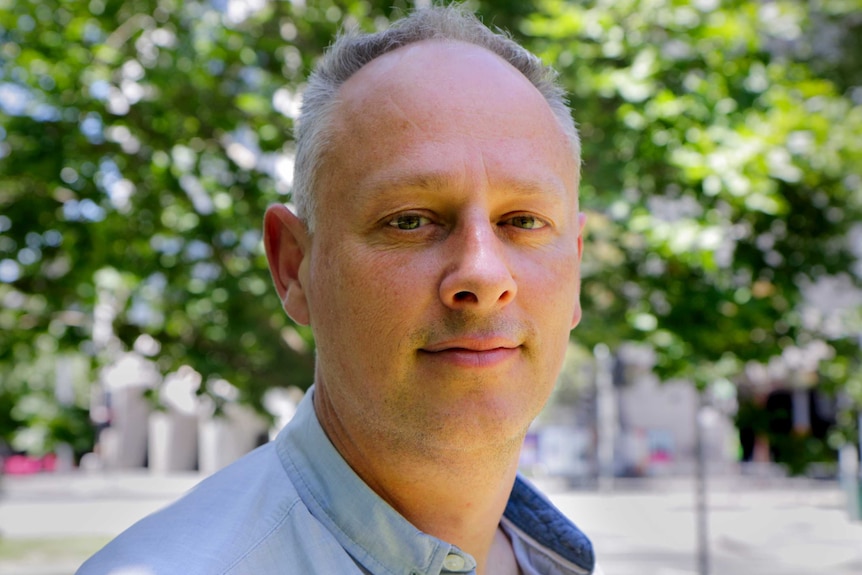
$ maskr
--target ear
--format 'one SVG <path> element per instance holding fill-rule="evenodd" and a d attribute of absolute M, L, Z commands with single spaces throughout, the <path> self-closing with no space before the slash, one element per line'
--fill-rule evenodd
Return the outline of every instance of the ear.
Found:
<path fill-rule="evenodd" d="M 570 329 L 574 329 L 580 322 L 582 315 L 582 309 L 580 301 L 580 271 L 583 252 L 583 234 L 586 222 L 586 214 L 582 212 L 578 214 L 578 222 L 579 228 L 577 242 L 577 254 L 578 276 L 578 286 L 572 320 Z"/>
<path fill-rule="evenodd" d="M 309 308 L 303 283 L 303 270 L 307 262 L 306 257 L 309 246 L 309 235 L 305 224 L 284 205 L 276 204 L 267 209 L 264 220 L 264 245 L 271 275 L 284 309 L 291 318 L 299 324 L 308 325 L 310 320 Z"/>

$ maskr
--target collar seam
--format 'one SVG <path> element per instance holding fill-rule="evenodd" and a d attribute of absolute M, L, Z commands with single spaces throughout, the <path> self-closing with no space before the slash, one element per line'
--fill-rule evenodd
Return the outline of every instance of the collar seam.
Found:
<path fill-rule="evenodd" d="M 256 550 L 279 529 L 283 526 L 301 500 L 301 496 L 297 492 L 297 497 L 294 499 L 283 513 L 280 519 L 273 524 L 272 527 L 263 534 L 251 545 L 246 548 L 244 552 L 220 572 L 225 575 L 229 573 L 245 560 Z M 284 462 L 279 455 L 278 450 L 275 450 L 275 456 L 279 461 L 283 469 L 287 472 L 284 468 Z"/>
<path fill-rule="evenodd" d="M 303 497 L 303 491 L 309 496 L 316 509 L 325 516 L 328 529 L 332 532 L 336 532 L 352 544 L 352 548 L 363 550 L 363 560 L 362 565 L 366 561 L 374 567 L 373 573 L 381 572 L 391 575 L 402 575 L 402 573 L 390 570 L 388 566 L 382 563 L 364 546 L 357 541 L 343 529 L 316 496 L 309 482 L 304 476 L 300 467 L 291 455 L 290 450 L 280 444 L 279 454 L 282 465 L 288 477 L 302 485 L 302 490 L 297 489 L 298 498 L 303 500 L 310 513 L 311 509 Z M 342 545 L 346 553 L 359 562 L 357 557 Z"/>

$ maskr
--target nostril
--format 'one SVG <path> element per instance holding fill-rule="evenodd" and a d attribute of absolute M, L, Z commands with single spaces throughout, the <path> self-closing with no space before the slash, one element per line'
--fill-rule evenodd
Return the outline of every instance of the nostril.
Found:
<path fill-rule="evenodd" d="M 478 298 L 472 292 L 468 291 L 458 291 L 454 296 L 454 300 L 457 302 L 473 301 L 477 301 Z"/>

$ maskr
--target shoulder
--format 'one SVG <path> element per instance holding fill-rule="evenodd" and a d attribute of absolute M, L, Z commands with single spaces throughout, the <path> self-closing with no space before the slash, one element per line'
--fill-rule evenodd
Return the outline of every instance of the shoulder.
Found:
<path fill-rule="evenodd" d="M 227 573 L 236 564 L 255 554 L 258 548 L 267 547 L 269 539 L 282 530 L 297 529 L 297 523 L 312 521 L 284 470 L 272 444 L 267 444 L 203 481 L 175 503 L 140 521 L 119 536 L 82 566 L 77 575 L 145 575 L 182 574 L 186 575 Z M 291 549 L 285 548 L 281 551 L 288 554 Z"/>

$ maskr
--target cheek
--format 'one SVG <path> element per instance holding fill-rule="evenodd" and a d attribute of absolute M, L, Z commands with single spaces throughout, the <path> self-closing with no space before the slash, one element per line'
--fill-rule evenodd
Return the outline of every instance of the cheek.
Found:
<path fill-rule="evenodd" d="M 335 330 L 341 333 L 349 329 L 353 334 L 342 343 L 352 346 L 368 345 L 372 349 L 380 348 L 388 341 L 400 342 L 411 328 L 415 329 L 421 323 L 417 317 L 431 285 L 432 280 L 420 272 L 424 267 L 417 257 L 397 257 L 391 253 L 382 253 L 344 244 L 339 249 L 326 251 L 326 256 L 319 259 L 313 280 L 317 288 L 317 297 L 312 298 L 319 328 L 328 332 Z"/>
<path fill-rule="evenodd" d="M 531 307 L 543 316 L 550 315 L 568 324 L 577 304 L 579 288 L 579 273 L 576 259 L 566 253 L 552 253 L 546 258 L 524 258 L 516 278 L 519 286 L 519 296 L 523 305 Z"/>

